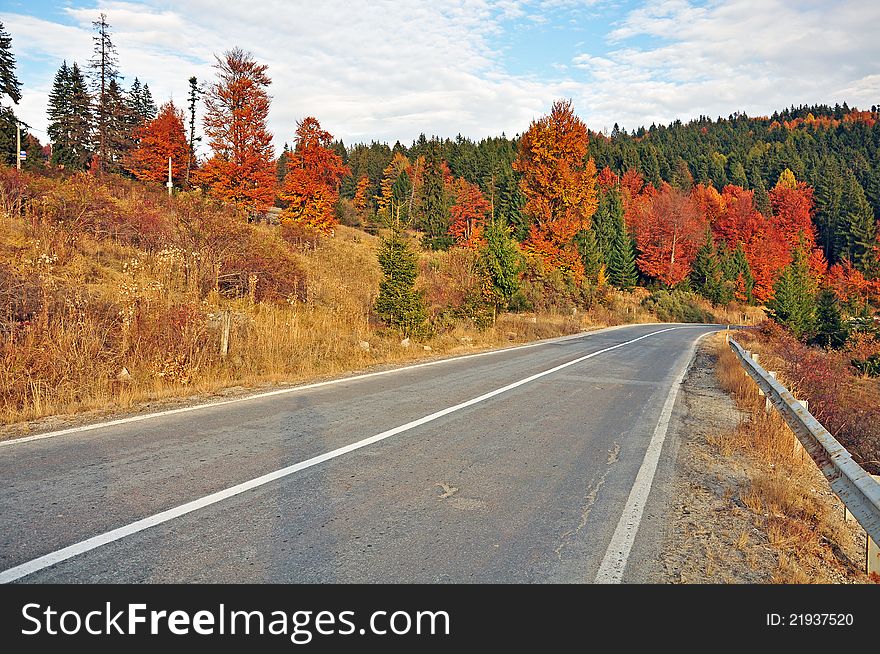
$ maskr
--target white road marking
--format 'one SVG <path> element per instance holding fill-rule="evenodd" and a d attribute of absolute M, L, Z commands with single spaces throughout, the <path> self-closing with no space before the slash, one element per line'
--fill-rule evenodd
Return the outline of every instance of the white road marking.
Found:
<path fill-rule="evenodd" d="M 596 575 L 595 582 L 607 584 L 621 583 L 625 568 L 639 528 L 643 514 L 651 489 L 662 449 L 671 419 L 673 409 L 680 387 L 693 359 L 698 342 L 704 337 L 715 332 L 707 332 L 695 340 L 683 365 L 674 381 L 662 410 L 661 414 L 621 516 Z"/>
<path fill-rule="evenodd" d="M 615 326 L 567 336 L 543 340 L 523 345 L 486 351 L 467 355 L 455 356 L 427 362 L 380 371 L 339 378 L 325 381 L 279 389 L 226 400 L 211 402 L 122 418 L 48 432 L 31 436 L 0 441 L 0 447 L 8 446 L 70 434 L 91 431 L 97 429 L 142 421 L 155 418 L 222 406 L 247 401 L 302 391 L 337 384 L 355 381 L 462 360 L 530 348 L 587 337 L 592 335 L 634 326 L 629 324 Z M 645 323 L 645 326 L 663 323 Z"/>
<path fill-rule="evenodd" d="M 402 433 L 460 410 L 477 404 L 551 374 L 607 352 L 629 345 L 655 335 L 681 328 L 672 327 L 653 332 L 591 353 L 530 376 L 479 396 L 370 437 L 336 449 L 245 482 L 142 519 L 74 544 L 0 572 L 0 583 L 8 583 L 102 546 L 214 504 L 311 467 Z"/>

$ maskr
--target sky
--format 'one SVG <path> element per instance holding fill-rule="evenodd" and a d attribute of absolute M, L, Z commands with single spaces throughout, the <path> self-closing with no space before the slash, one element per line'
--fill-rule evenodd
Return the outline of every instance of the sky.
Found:
<path fill-rule="evenodd" d="M 86 64 L 92 51 L 92 23 L 101 11 L 107 15 L 126 89 L 136 77 L 148 84 L 158 104 L 170 99 L 184 108 L 190 75 L 210 83 L 216 55 L 238 45 L 269 66 L 273 102 L 269 120 L 277 148 L 292 140 L 298 119 L 311 115 L 346 144 L 376 140 L 408 144 L 420 134 L 478 138 L 521 133 L 557 99 L 572 98 L 576 111 L 592 130 L 610 130 L 615 123 L 627 129 L 705 116 L 726 116 L 737 111 L 763 116 L 791 105 L 844 102 L 864 109 L 880 102 L 880 1 L 736 0 L 721 1 L 655 0 L 262 0 L 253 1 L 199 0 L 78 1 L 0 0 L 0 20 L 11 35 L 24 95 L 16 113 L 45 141 L 47 99 L 54 75 L 63 60 Z"/>

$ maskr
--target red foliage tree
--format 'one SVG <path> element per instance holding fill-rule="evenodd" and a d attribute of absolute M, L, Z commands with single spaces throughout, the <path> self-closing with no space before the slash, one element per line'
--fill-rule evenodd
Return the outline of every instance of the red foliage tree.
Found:
<path fill-rule="evenodd" d="M 862 307 L 867 303 L 880 304 L 880 280 L 870 280 L 865 277 L 862 272 L 853 266 L 851 262 L 845 259 L 842 263 L 834 264 L 827 273 L 827 281 L 841 302 L 852 302 Z"/>
<path fill-rule="evenodd" d="M 640 203 L 631 218 L 639 253 L 636 263 L 642 272 L 669 286 L 676 285 L 688 276 L 691 264 L 704 239 L 706 223 L 698 204 L 684 192 L 665 184 L 662 189 L 645 203 Z"/>
<path fill-rule="evenodd" d="M 275 196 L 276 174 L 272 144 L 272 134 L 268 131 L 267 122 L 270 101 L 266 88 L 272 82 L 266 73 L 267 66 L 257 63 L 250 54 L 236 48 L 217 59 L 218 78 L 206 94 L 204 126 L 213 155 L 197 173 L 195 182 L 206 187 L 213 196 L 253 211 L 263 211 L 273 204 Z"/>
<path fill-rule="evenodd" d="M 741 243 L 755 282 L 753 293 L 758 301 L 765 302 L 772 296 L 774 283 L 779 273 L 790 261 L 791 249 L 788 242 L 775 224 L 756 209 L 753 203 L 753 192 L 734 185 L 728 185 L 722 191 L 723 212 L 712 226 L 713 232 L 717 239 L 726 241 L 730 247 L 734 248 Z"/>
<path fill-rule="evenodd" d="M 477 185 L 468 182 L 461 177 L 454 182 L 455 204 L 450 208 L 451 222 L 448 233 L 455 239 L 456 244 L 465 247 L 474 248 L 478 247 L 484 243 L 483 234 L 485 222 L 491 211 L 491 205 L 485 198 Z"/>
<path fill-rule="evenodd" d="M 792 186 L 781 179 L 779 183 L 770 191 L 769 196 L 773 212 L 773 220 L 782 236 L 786 239 L 791 249 L 796 248 L 802 234 L 806 247 L 812 250 L 816 245 L 816 231 L 812 219 L 814 203 L 813 198 L 813 189 L 803 182 L 797 182 Z"/>
<path fill-rule="evenodd" d="M 330 149 L 332 135 L 321 128 L 318 119 L 308 117 L 297 123 L 294 151 L 289 156 L 286 176 L 279 196 L 289 205 L 282 213 L 281 220 L 307 226 L 326 234 L 331 233 L 336 225 L 335 206 L 338 199 L 338 188 L 340 179 L 351 171 L 343 163 L 339 155 Z"/>
<path fill-rule="evenodd" d="M 145 123 L 135 129 L 133 135 L 138 143 L 126 159 L 125 168 L 141 181 L 156 182 L 166 182 L 168 175 L 168 159 L 172 160 L 172 181 L 181 181 L 185 172 L 189 148 L 185 130 L 183 113 L 169 101 L 162 105 L 155 119 Z"/>

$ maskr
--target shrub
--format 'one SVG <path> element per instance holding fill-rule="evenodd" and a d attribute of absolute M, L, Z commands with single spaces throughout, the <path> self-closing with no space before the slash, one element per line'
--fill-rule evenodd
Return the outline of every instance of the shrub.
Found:
<path fill-rule="evenodd" d="M 709 323 L 715 322 L 715 316 L 700 306 L 700 301 L 694 293 L 677 289 L 672 291 L 666 290 L 660 290 L 656 291 L 642 301 L 642 306 L 656 315 L 658 320 L 664 322 Z"/>

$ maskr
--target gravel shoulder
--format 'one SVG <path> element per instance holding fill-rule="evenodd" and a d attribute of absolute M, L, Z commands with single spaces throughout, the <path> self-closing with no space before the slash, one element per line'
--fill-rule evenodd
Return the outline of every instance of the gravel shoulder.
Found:
<path fill-rule="evenodd" d="M 747 417 L 728 394 L 719 387 L 715 373 L 717 340 L 707 339 L 701 343 L 681 389 L 674 417 L 671 459 L 675 462 L 672 482 L 665 495 L 658 547 L 654 564 L 645 566 L 641 581 L 660 583 L 783 583 L 787 582 L 852 583 L 864 582 L 865 533 L 858 526 L 844 521 L 842 504 L 833 493 L 817 467 L 787 481 L 815 499 L 834 538 L 820 538 L 816 548 L 809 548 L 796 561 L 797 574 L 792 574 L 791 554 L 772 540 L 770 514 L 757 512 L 748 506 L 749 491 L 766 464 L 751 452 L 724 446 L 724 435 L 733 432 Z"/>

